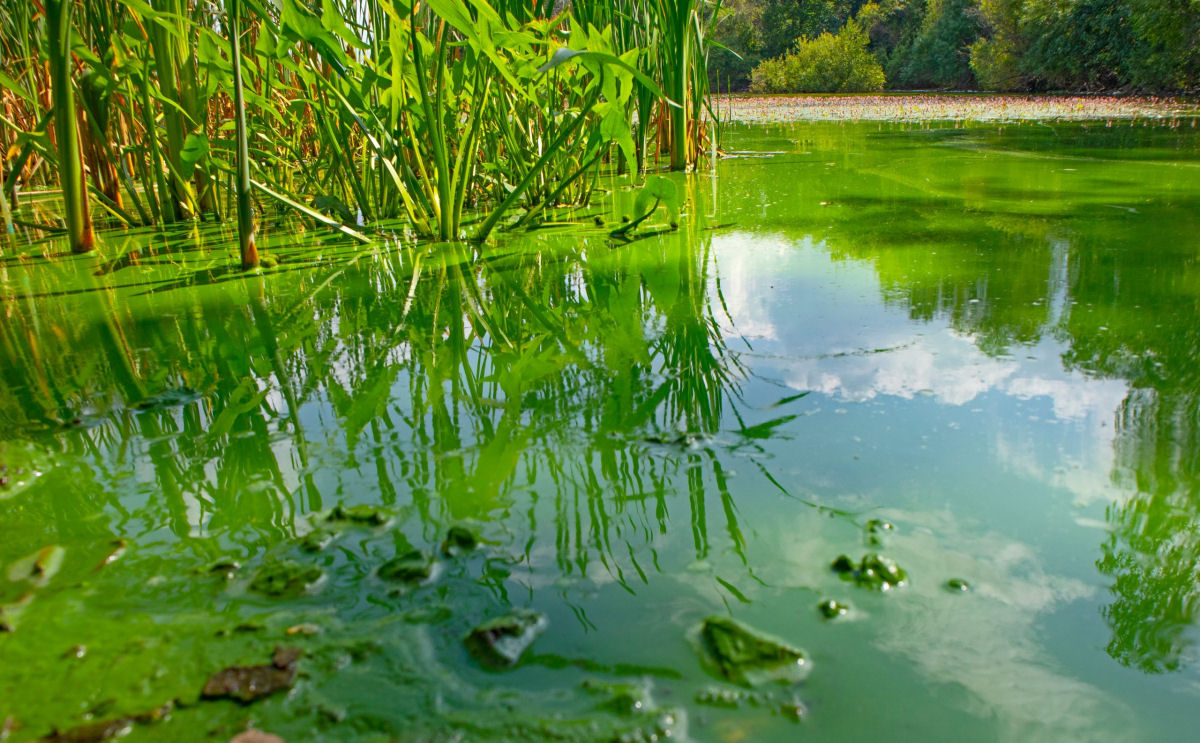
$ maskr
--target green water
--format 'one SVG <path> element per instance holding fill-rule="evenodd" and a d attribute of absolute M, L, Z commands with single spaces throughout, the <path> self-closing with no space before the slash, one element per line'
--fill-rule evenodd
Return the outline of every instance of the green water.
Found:
<path fill-rule="evenodd" d="M 311 233 L 268 233 L 279 266 L 250 278 L 233 271 L 229 235 L 216 231 L 108 235 L 103 258 L 56 255 L 54 243 L 0 254 L 0 459 L 8 465 L 0 495 L 0 659 L 0 721 L 17 741 L 175 704 L 168 720 L 135 723 L 127 740 L 223 741 L 252 726 L 291 740 L 633 740 L 757 741 L 824 740 L 1150 740 L 1191 738 L 1200 710 L 1200 139 L 1192 129 L 1092 125 L 952 128 L 810 124 L 730 130 L 725 148 L 743 154 L 685 182 L 692 204 L 679 231 L 619 245 L 591 225 L 547 230 L 479 253 L 465 246 L 357 246 Z M 696 627 L 710 615 L 730 616 L 806 651 L 811 670 L 803 681 L 745 689 L 717 676 L 696 654 Z M 267 664 L 276 645 L 303 649 L 292 688 L 250 704 L 200 699 L 207 678 L 227 666 Z M 514 669 L 487 668 L 469 654 L 462 640 L 480 622 L 527 607 L 549 622 Z M 481 546 L 444 558 L 421 585 L 389 583 L 376 570 L 414 548 L 434 553 L 453 525 L 471 528 Z M 907 570 L 907 584 L 882 593 L 841 578 L 830 562 L 879 552 Z M 290 563 L 320 571 L 312 586 L 280 597 L 259 591 L 263 569 Z M 374 505 L 388 522 L 321 524 L 333 508 Z M 829 598 L 851 607 L 831 621 L 817 610 Z"/>

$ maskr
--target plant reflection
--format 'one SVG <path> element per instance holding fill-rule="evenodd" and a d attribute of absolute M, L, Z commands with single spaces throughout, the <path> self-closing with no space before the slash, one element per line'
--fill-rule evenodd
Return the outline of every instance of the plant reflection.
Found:
<path fill-rule="evenodd" d="M 685 497 L 697 560 L 711 550 L 709 500 L 714 492 L 733 549 L 745 560 L 736 509 L 716 447 L 730 406 L 739 406 L 743 369 L 726 348 L 712 316 L 713 259 L 705 233 L 693 229 L 625 249 L 600 236 L 544 237 L 532 247 L 480 254 L 463 245 L 392 245 L 374 252 L 324 246 L 337 259 L 321 268 L 282 269 L 256 278 L 193 281 L 220 236 L 192 235 L 165 268 L 148 267 L 155 254 L 143 251 L 138 286 L 119 286 L 122 270 L 95 272 L 83 261 L 42 261 L 10 266 L 0 338 L 0 420 L 9 432 L 53 449 L 62 480 L 75 479 L 74 499 L 25 505 L 59 511 L 33 521 L 57 532 L 103 522 L 110 538 L 168 528 L 197 565 L 233 550 L 248 558 L 302 531 L 304 515 L 337 503 L 379 503 L 396 509 L 403 525 L 434 543 L 452 522 L 496 522 L 516 540 L 530 565 L 552 533 L 554 565 L 565 578 L 604 573 L 631 592 L 656 568 L 655 535 L 668 533 L 675 494 Z M 29 533 L 22 537 L 31 544 L 54 537 Z M 742 410 L 735 430 L 756 414 Z M 552 532 L 537 523 L 549 516 Z"/>

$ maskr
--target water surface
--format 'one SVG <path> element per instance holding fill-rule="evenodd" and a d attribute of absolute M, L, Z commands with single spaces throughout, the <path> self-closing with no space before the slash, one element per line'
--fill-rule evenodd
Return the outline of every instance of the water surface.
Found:
<path fill-rule="evenodd" d="M 226 740 L 250 724 L 293 740 L 551 739 L 838 740 L 1152 740 L 1189 735 L 1200 721 L 1197 610 L 1200 555 L 1200 322 L 1196 237 L 1200 232 L 1200 140 L 1193 130 L 1146 126 L 921 126 L 820 124 L 733 128 L 717 172 L 681 180 L 693 202 L 680 230 L 620 245 L 595 226 L 544 230 L 480 252 L 466 246 L 357 246 L 311 233 L 270 237 L 280 266 L 249 278 L 231 270 L 229 235 L 213 230 L 108 235 L 105 257 L 43 256 L 54 244 L 0 257 L 0 447 L 9 470 L 0 491 L 0 567 L 0 598 L 14 631 L 0 633 L 0 718 L 20 721 L 15 741 L 177 703 L 169 721 L 138 723 L 128 739 Z M 812 667 L 804 683 L 743 690 L 708 673 L 693 647 L 694 628 L 708 615 L 729 615 L 806 650 Z M 198 699 L 207 677 L 226 666 L 266 663 L 277 644 L 305 649 L 294 688 L 249 705 Z M 550 624 L 513 670 L 483 668 L 461 644 L 472 627 L 513 607 L 543 611 Z M 381 580 L 377 568 L 414 547 L 434 552 L 454 524 L 476 531 L 481 548 L 440 561 L 434 581 L 407 589 Z M 908 585 L 880 593 L 841 580 L 829 563 L 876 551 L 908 572 Z M 287 562 L 319 568 L 322 578 L 300 595 L 273 598 L 251 589 L 262 569 Z M 389 522 L 348 526 L 319 551 L 303 544 L 330 508 L 376 505 Z M 20 559 L 59 544 L 62 567 L 43 578 L 22 572 Z M 847 616 L 826 621 L 816 608 L 826 598 L 850 605 Z"/>

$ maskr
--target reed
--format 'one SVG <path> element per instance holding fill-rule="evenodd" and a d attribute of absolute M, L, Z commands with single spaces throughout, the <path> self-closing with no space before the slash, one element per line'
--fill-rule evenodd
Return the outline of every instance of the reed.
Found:
<path fill-rule="evenodd" d="M 87 193 L 84 186 L 83 171 L 71 71 L 71 19 L 74 6 L 70 0 L 45 0 L 48 57 L 55 137 L 63 204 L 63 215 L 67 226 L 70 250 L 75 253 L 86 253 L 94 247 L 94 237 L 88 209 Z"/>
<path fill-rule="evenodd" d="M 697 0 L 577 0 L 568 11 L 553 15 L 554 3 L 507 0 L 225 0 L 224 8 L 196 0 L 49 0 L 17 0 L 0 24 L 0 96 L 7 169 L 3 184 L 14 213 L 21 211 L 16 192 L 58 187 L 63 191 L 63 217 L 75 251 L 90 247 L 89 191 L 103 227 L 236 218 L 242 264 L 256 263 L 251 193 L 320 227 L 334 225 L 351 234 L 402 234 L 445 241 L 489 241 L 498 231 L 532 227 L 560 207 L 587 205 L 598 170 L 638 171 L 665 153 L 675 169 L 695 165 L 707 99 L 703 63 L 708 6 Z M 26 38 L 30 31 L 46 35 L 49 66 Z"/>
<path fill-rule="evenodd" d="M 251 269 L 260 265 L 256 244 L 251 198 L 250 166 L 243 89 L 240 41 L 240 0 L 226 0 L 227 19 L 233 81 L 233 104 L 235 124 L 236 170 L 235 180 L 237 224 L 242 269 Z"/>

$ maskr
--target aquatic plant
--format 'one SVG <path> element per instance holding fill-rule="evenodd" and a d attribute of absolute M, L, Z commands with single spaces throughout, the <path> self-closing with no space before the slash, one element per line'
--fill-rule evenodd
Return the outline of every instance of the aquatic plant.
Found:
<path fill-rule="evenodd" d="M 237 201 L 237 217 L 239 245 L 242 267 L 246 269 L 257 267 L 259 260 L 255 241 L 251 197 L 251 186 L 246 122 L 242 78 L 240 44 L 240 0 L 226 0 L 228 32 L 230 43 L 230 57 L 233 74 L 233 100 L 235 124 L 236 170 L 235 186 Z"/>
<path fill-rule="evenodd" d="M 59 178 L 62 190 L 64 214 L 72 252 L 86 252 L 93 247 L 94 241 L 84 186 L 69 50 L 72 30 L 71 19 L 74 3 L 69 0 L 46 0 L 46 30 L 59 170 Z"/>
<path fill-rule="evenodd" d="M 237 217 L 241 264 L 257 265 L 252 211 L 282 210 L 359 237 L 364 229 L 447 240 L 486 240 L 498 229 L 533 226 L 557 207 L 588 204 L 597 171 L 604 166 L 627 172 L 647 166 L 647 143 L 670 153 L 673 168 L 688 167 L 703 155 L 701 123 L 707 109 L 704 20 L 698 1 L 584 3 L 554 16 L 551 3 L 529 5 L 496 0 L 344 0 L 202 3 L 189 0 L 55 0 L 46 4 L 19 0 L 0 27 L 0 101 L 3 111 L 4 184 L 13 218 L 33 236 L 55 230 L 56 214 L 35 219 L 17 193 L 58 186 L 63 190 L 62 217 L 75 251 L 91 246 L 88 200 L 94 197 L 100 226 L 134 226 Z M 30 33 L 44 37 L 50 64 L 44 67 Z"/>

